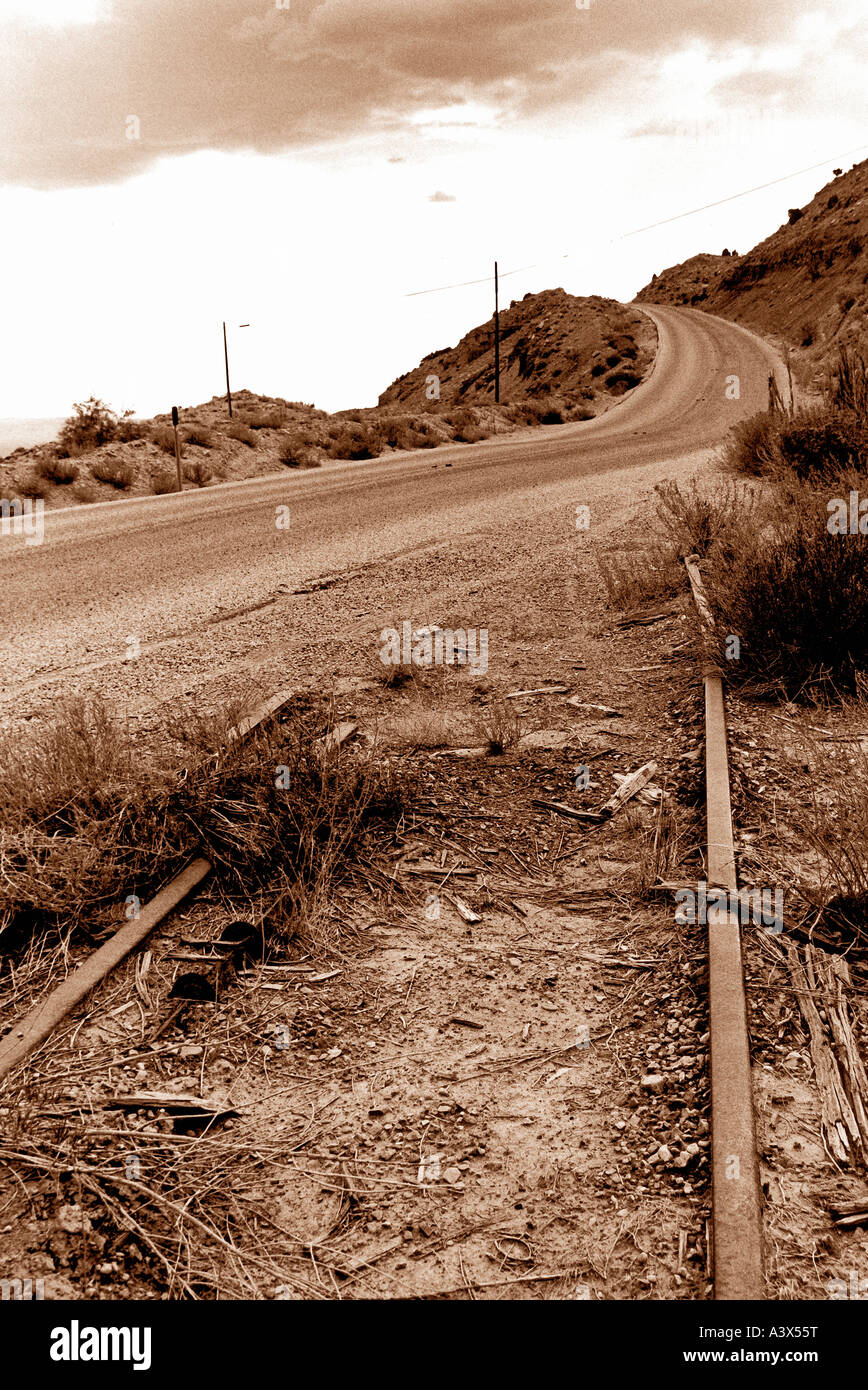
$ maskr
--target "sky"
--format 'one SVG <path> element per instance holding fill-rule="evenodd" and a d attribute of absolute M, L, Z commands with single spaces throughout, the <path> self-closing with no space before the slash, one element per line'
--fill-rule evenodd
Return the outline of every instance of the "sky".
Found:
<path fill-rule="evenodd" d="M 493 260 L 501 265 L 501 303 L 550 287 L 628 300 L 658 271 L 700 251 L 749 250 L 832 177 L 832 170 L 868 158 L 868 14 L 861 0 L 381 0 L 0 0 L 0 224 L 4 254 L 0 417 L 61 416 L 90 394 L 145 416 L 224 392 L 222 321 L 227 323 L 232 386 L 335 409 L 372 404 L 395 377 L 491 317 Z M 691 216 L 677 215 L 791 174 L 796 176 Z"/>

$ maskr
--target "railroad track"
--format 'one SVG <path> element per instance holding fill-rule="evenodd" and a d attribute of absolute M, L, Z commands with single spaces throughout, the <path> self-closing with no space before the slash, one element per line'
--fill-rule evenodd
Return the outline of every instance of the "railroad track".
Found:
<path fill-rule="evenodd" d="M 712 1126 L 711 1143 L 714 1296 L 716 1300 L 762 1300 L 766 1297 L 762 1253 L 762 1215 L 739 916 L 717 908 L 708 908 L 709 1009 Z M 0 1040 L 0 1080 L 27 1058 L 116 966 L 129 956 L 211 874 L 211 862 L 201 857 L 190 862 L 130 922 L 87 959 Z M 734 854 L 722 672 L 711 659 L 713 624 L 695 556 L 685 562 L 704 632 L 708 889 L 724 889 L 728 900 L 738 889 Z M 228 733 L 227 747 L 242 741 L 276 715 L 293 695 L 284 689 L 263 703 Z M 218 971 L 224 958 L 219 954 L 200 958 Z"/>

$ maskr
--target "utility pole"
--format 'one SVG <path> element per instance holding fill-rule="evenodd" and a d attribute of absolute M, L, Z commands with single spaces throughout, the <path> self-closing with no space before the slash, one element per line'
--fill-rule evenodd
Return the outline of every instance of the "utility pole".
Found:
<path fill-rule="evenodd" d="M 495 313 L 494 317 L 495 327 L 495 403 L 500 403 L 500 345 L 499 322 L 499 295 L 498 262 L 495 261 L 494 269 L 495 285 Z"/>
<path fill-rule="evenodd" d="M 226 322 L 223 320 L 223 330 L 224 352 L 226 380 L 228 411 L 229 417 L 232 418 L 232 402 L 229 376 L 228 355 L 228 351 L 226 329 Z"/>

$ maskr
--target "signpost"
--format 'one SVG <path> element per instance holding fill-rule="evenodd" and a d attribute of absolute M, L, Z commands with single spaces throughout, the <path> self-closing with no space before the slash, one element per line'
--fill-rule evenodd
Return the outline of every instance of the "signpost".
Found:
<path fill-rule="evenodd" d="M 172 406 L 172 421 L 174 436 L 174 443 L 178 488 L 179 493 L 183 491 L 182 472 L 179 438 L 178 433 L 179 412 L 177 406 Z"/>
<path fill-rule="evenodd" d="M 495 313 L 494 317 L 495 329 L 495 403 L 499 403 L 500 399 L 500 344 L 499 321 L 499 295 L 498 262 L 495 261 L 494 269 L 495 287 Z"/>

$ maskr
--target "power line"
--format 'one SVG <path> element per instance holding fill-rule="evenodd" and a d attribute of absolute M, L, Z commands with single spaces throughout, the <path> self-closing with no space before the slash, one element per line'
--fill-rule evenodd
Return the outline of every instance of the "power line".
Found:
<path fill-rule="evenodd" d="M 455 284 L 408 293 L 403 297 L 415 297 L 478 284 L 488 283 L 492 280 L 493 276 L 487 276 L 480 279 L 463 282 L 459 282 Z M 503 272 L 499 275 L 501 279 L 514 275 L 535 267 L 536 266 L 524 266 L 508 272 Z"/>
<path fill-rule="evenodd" d="M 613 240 L 621 240 L 699 213 L 762 190 L 832 163 L 835 158 L 847 158 L 850 154 L 866 149 L 868 145 L 861 145 L 846 152 L 842 156 L 830 157 L 810 166 L 804 168 L 702 206 L 673 216 L 631 231 Z"/>
<path fill-rule="evenodd" d="M 865 144 L 847 150 L 843 155 L 833 156 L 801 169 L 694 209 L 683 212 L 609 239 L 610 244 L 683 219 L 760 191 L 843 159 L 861 150 L 868 149 Z M 416 297 L 491 282 L 492 276 L 408 293 L 403 297 Z M 550 263 L 555 257 L 550 257 L 546 261 L 525 266 L 499 274 L 501 279 Z M 571 255 L 567 253 L 557 259 L 569 259 Z"/>

